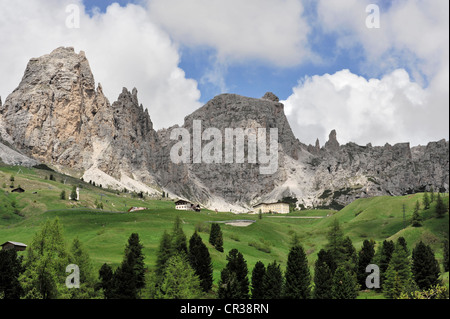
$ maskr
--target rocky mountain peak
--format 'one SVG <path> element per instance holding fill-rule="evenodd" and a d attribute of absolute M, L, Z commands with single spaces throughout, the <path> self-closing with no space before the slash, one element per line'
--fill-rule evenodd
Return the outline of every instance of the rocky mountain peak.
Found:
<path fill-rule="evenodd" d="M 263 95 L 262 99 L 271 101 L 275 102 L 279 102 L 279 98 L 274 94 L 271 92 L 266 92 L 264 96 Z"/>
<path fill-rule="evenodd" d="M 334 129 L 330 132 L 328 141 L 325 144 L 325 149 L 329 150 L 330 151 L 338 151 L 340 147 L 340 145 L 338 141 L 337 140 L 337 133 Z"/>

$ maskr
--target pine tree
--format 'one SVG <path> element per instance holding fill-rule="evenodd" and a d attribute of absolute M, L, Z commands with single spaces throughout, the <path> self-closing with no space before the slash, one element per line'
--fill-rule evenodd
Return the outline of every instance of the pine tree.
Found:
<path fill-rule="evenodd" d="M 437 218 L 441 218 L 445 215 L 448 210 L 443 201 L 441 195 L 440 197 L 440 193 L 438 193 L 437 196 L 437 201 L 435 209 L 435 211 Z"/>
<path fill-rule="evenodd" d="M 337 219 L 334 219 L 330 230 L 327 235 L 328 242 L 326 248 L 331 254 L 335 262 L 338 263 L 345 260 L 345 255 L 344 240 L 344 236 Z"/>
<path fill-rule="evenodd" d="M 327 255 L 326 251 L 322 249 L 323 250 L 319 251 L 318 258 L 315 263 L 314 274 L 314 284 L 313 299 L 332 299 L 332 294 L 331 294 L 333 279 L 333 275 L 331 270 L 327 262 Z"/>
<path fill-rule="evenodd" d="M 405 251 L 407 256 L 409 256 L 410 252 L 407 246 L 407 243 L 404 237 L 399 237 L 397 241 L 397 244 L 401 246 Z"/>
<path fill-rule="evenodd" d="M 216 226 L 219 226 L 217 230 L 217 235 L 215 240 L 215 244 L 214 245 L 216 250 L 220 251 L 218 252 L 223 252 L 223 237 L 222 232 L 219 225 Z"/>
<path fill-rule="evenodd" d="M 383 290 L 386 297 L 394 299 L 399 297 L 401 293 L 407 290 L 411 283 L 412 276 L 410 262 L 407 253 L 402 245 L 397 244 L 390 260 L 388 268 L 386 272 L 386 276 L 383 287 Z"/>
<path fill-rule="evenodd" d="M 332 288 L 331 292 L 333 299 L 356 299 L 357 295 L 358 295 L 357 282 L 356 276 L 346 270 L 344 266 L 339 266 L 336 271 L 333 277 Z"/>
<path fill-rule="evenodd" d="M 375 263 L 379 266 L 380 272 L 380 283 L 382 287 L 385 278 L 386 272 L 387 271 L 392 254 L 395 248 L 394 242 L 392 241 L 385 240 L 382 244 L 377 251 L 374 259 Z"/>
<path fill-rule="evenodd" d="M 81 242 L 77 236 L 73 241 L 70 250 L 69 259 L 69 263 L 77 265 L 79 267 L 80 281 L 80 287 L 77 289 L 73 289 L 69 290 L 70 298 L 75 299 L 90 299 L 95 297 L 96 295 L 94 290 L 95 286 L 95 276 L 93 272 L 93 269 L 89 254 L 87 252 L 84 246 Z"/>
<path fill-rule="evenodd" d="M 357 276 L 358 282 L 361 287 L 365 287 L 366 283 L 367 274 L 366 271 L 367 266 L 371 264 L 375 254 L 375 242 L 372 240 L 364 240 L 363 245 L 361 249 L 358 254 L 358 259 Z"/>
<path fill-rule="evenodd" d="M 0 295 L 4 299 L 19 299 L 23 294 L 23 290 L 19 280 L 19 276 L 23 273 L 24 269 L 22 265 L 22 261 L 23 257 L 18 257 L 17 253 L 14 248 L 9 250 L 0 250 Z"/>
<path fill-rule="evenodd" d="M 263 299 L 264 295 L 264 277 L 266 270 L 264 264 L 260 261 L 259 261 L 254 265 L 256 266 L 253 268 L 251 281 L 252 285 L 252 299 Z"/>
<path fill-rule="evenodd" d="M 132 233 L 129 239 L 125 251 L 124 258 L 121 264 L 114 274 L 115 297 L 121 299 L 137 299 L 140 290 L 145 287 L 145 273 L 144 256 L 141 251 L 143 247 L 139 240 L 138 234 Z"/>
<path fill-rule="evenodd" d="M 66 193 L 64 189 L 60 194 L 60 198 L 61 200 L 65 200 L 66 198 Z"/>
<path fill-rule="evenodd" d="M 211 226 L 210 232 L 209 243 L 214 246 L 215 246 L 217 235 L 220 228 L 220 226 L 216 223 L 212 223 Z"/>
<path fill-rule="evenodd" d="M 422 225 L 422 219 L 419 212 L 420 208 L 420 204 L 419 201 L 416 201 L 416 203 L 412 218 L 412 226 L 415 227 L 421 227 Z"/>
<path fill-rule="evenodd" d="M 201 289 L 205 292 L 211 290 L 213 279 L 213 269 L 210 255 L 208 250 L 196 230 L 190 239 L 189 244 L 189 252 L 188 256 L 189 262 L 195 273 L 199 277 Z"/>
<path fill-rule="evenodd" d="M 448 272 L 449 270 L 449 241 L 447 238 L 444 242 L 443 257 L 443 262 L 444 272 Z"/>
<path fill-rule="evenodd" d="M 416 282 L 419 289 L 424 290 L 431 288 L 433 286 L 440 284 L 439 275 L 440 277 L 440 270 L 438 262 L 435 258 L 434 253 L 431 248 L 427 245 L 420 241 L 413 250 L 412 255 L 412 270 L 414 277 L 415 282 Z"/>
<path fill-rule="evenodd" d="M 164 273 L 165 273 L 165 267 L 168 260 L 173 254 L 172 243 L 171 236 L 166 232 L 168 231 L 164 231 L 162 238 L 161 237 L 159 248 L 157 254 L 156 267 L 155 274 L 156 272 L 156 277 L 158 281 L 162 281 Z"/>
<path fill-rule="evenodd" d="M 187 239 L 185 234 L 182 228 L 181 221 L 181 219 L 178 215 L 175 220 L 175 221 L 172 234 L 172 246 L 174 253 L 183 253 L 187 255 Z"/>
<path fill-rule="evenodd" d="M 104 263 L 100 269 L 99 272 L 99 276 L 100 282 L 99 287 L 103 290 L 103 294 L 105 299 L 113 299 L 115 296 L 114 278 L 114 274 L 110 265 Z"/>
<path fill-rule="evenodd" d="M 201 294 L 200 281 L 186 259 L 186 255 L 182 253 L 181 254 L 177 253 L 168 260 L 164 276 L 164 279 L 161 285 L 159 298 L 168 299 L 197 299 Z"/>
<path fill-rule="evenodd" d="M 288 257 L 285 275 L 285 279 L 284 298 L 289 299 L 309 299 L 311 296 L 311 277 L 308 265 L 308 261 L 305 253 L 303 247 L 299 244 L 298 244 L 291 247 Z"/>
<path fill-rule="evenodd" d="M 349 237 L 345 237 L 343 241 L 343 245 L 344 259 L 342 260 L 342 264 L 345 265 L 348 270 L 356 273 L 356 271 L 358 263 L 358 259 L 356 251 L 350 238 Z"/>
<path fill-rule="evenodd" d="M 435 196 L 434 189 L 432 186 L 430 189 L 430 200 L 432 204 L 435 200 Z"/>
<path fill-rule="evenodd" d="M 220 299 L 249 299 L 249 290 L 248 271 L 246 262 L 241 253 L 236 249 L 231 249 L 226 259 L 228 262 L 226 266 L 221 273 L 221 279 L 219 283 L 219 289 L 218 294 Z"/>
<path fill-rule="evenodd" d="M 278 265 L 275 260 L 274 262 L 268 265 L 263 279 L 264 295 L 264 299 L 280 299 L 282 296 L 283 282 L 283 278 L 279 263 Z"/>
<path fill-rule="evenodd" d="M 25 270 L 19 279 L 25 292 L 25 298 L 36 298 L 51 299 L 58 298 L 62 289 L 65 289 L 65 281 L 67 276 L 66 267 L 68 264 L 68 256 L 63 236 L 63 230 L 58 218 L 51 220 L 47 220 L 40 231 L 35 234 L 31 244 L 27 249 L 27 254 L 24 261 Z"/>
<path fill-rule="evenodd" d="M 425 192 L 423 196 L 423 201 L 424 209 L 429 209 L 430 207 L 430 200 L 428 192 Z"/>

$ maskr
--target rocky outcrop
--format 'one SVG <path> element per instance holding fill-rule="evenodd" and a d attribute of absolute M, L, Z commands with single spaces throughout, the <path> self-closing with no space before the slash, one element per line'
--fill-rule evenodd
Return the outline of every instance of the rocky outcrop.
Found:
<path fill-rule="evenodd" d="M 163 190 L 172 195 L 185 198 L 221 210 L 245 211 L 258 201 L 274 201 L 287 197 L 297 197 L 299 206 L 339 208 L 358 198 L 381 195 L 400 195 L 431 189 L 449 192 L 449 143 L 443 140 L 411 148 L 408 143 L 380 146 L 348 144 L 340 145 L 335 130 L 331 131 L 328 141 L 321 147 L 318 139 L 314 146 L 301 143 L 293 134 L 284 112 L 284 106 L 273 93 L 268 92 L 260 99 L 245 97 L 234 94 L 224 94 L 217 96 L 196 111 L 186 117 L 183 125 L 155 131 L 148 112 L 139 102 L 137 91 L 124 88 L 112 105 L 104 95 L 100 84 L 96 86 L 88 61 L 82 51 L 78 54 L 71 48 L 58 48 L 49 54 L 29 61 L 20 85 L 0 105 L 0 149 L 0 158 L 14 164 L 26 164 L 26 158 L 44 163 L 65 172 L 114 188 L 148 192 Z M 277 145 L 275 169 L 270 174 L 262 173 L 263 162 L 250 160 L 253 152 L 248 141 L 259 138 L 258 129 L 263 129 L 266 134 L 266 144 L 258 149 L 258 154 L 271 154 L 270 129 L 277 129 Z M 171 156 L 173 148 L 181 141 L 171 135 L 181 130 L 187 134 L 189 141 L 188 162 L 176 163 Z M 232 140 L 233 151 L 229 153 L 226 148 L 227 130 L 247 129 L 243 149 L 243 162 L 237 161 L 237 139 Z M 194 145 L 194 126 L 200 124 L 200 148 Z M 197 160 L 213 154 L 218 156 L 211 162 Z M 202 133 L 208 134 L 202 139 Z"/>

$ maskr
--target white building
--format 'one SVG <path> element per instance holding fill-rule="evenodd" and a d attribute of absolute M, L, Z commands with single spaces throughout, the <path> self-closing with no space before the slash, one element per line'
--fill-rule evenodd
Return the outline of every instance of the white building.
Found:
<path fill-rule="evenodd" d="M 289 204 L 287 203 L 282 202 L 279 202 L 275 203 L 261 203 L 253 207 L 255 213 L 259 213 L 261 210 L 261 213 L 271 213 L 284 214 L 288 214 L 289 212 Z"/>

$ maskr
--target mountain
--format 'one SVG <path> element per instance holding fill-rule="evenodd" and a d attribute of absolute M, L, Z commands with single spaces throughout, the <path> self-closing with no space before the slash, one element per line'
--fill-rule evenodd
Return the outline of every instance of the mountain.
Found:
<path fill-rule="evenodd" d="M 139 102 L 137 90 L 124 89 L 112 105 L 104 95 L 100 83 L 96 86 L 85 52 L 75 53 L 73 48 L 60 47 L 47 55 L 30 60 L 20 84 L 0 106 L 0 138 L 10 146 L 0 147 L 0 159 L 11 158 L 11 150 L 38 162 L 42 162 L 63 172 L 106 187 L 146 192 L 156 194 L 165 191 L 173 197 L 181 197 L 220 210 L 246 211 L 260 201 L 276 201 L 288 197 L 296 198 L 299 207 L 332 207 L 338 209 L 358 198 L 382 195 L 399 195 L 427 190 L 431 188 L 445 192 L 449 191 L 449 142 L 444 140 L 410 148 L 409 143 L 380 146 L 348 144 L 340 145 L 337 138 L 337 132 L 333 130 L 324 146 L 320 147 L 319 140 L 314 146 L 302 144 L 294 135 L 284 112 L 284 106 L 272 92 L 258 99 L 231 94 L 219 95 L 185 118 L 183 125 L 155 131 L 148 112 Z M 234 133 L 243 138 L 243 144 L 231 138 Z"/>

